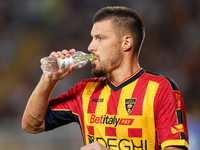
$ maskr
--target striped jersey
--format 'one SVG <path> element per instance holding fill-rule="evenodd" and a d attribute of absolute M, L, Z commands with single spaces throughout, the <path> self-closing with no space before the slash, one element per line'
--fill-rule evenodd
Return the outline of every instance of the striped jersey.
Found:
<path fill-rule="evenodd" d="M 81 128 L 84 141 L 87 144 L 97 141 L 106 147 L 112 150 L 122 150 L 126 149 L 133 150 L 151 150 L 164 148 L 168 146 L 183 146 L 188 147 L 188 135 L 186 117 L 185 106 L 182 95 L 179 88 L 172 79 L 162 76 L 140 68 L 137 72 L 117 85 L 115 84 L 107 78 L 94 78 L 85 80 L 77 84 L 67 92 L 55 98 L 50 99 L 48 109 L 45 118 L 45 130 L 47 131 L 72 122 L 78 122 Z"/>

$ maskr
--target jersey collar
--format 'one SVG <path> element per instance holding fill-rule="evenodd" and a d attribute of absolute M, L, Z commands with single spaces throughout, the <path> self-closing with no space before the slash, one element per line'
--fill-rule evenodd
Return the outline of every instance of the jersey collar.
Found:
<path fill-rule="evenodd" d="M 138 69 L 133 75 L 132 75 L 124 80 L 118 84 L 117 85 L 108 79 L 108 82 L 107 83 L 110 88 L 114 91 L 116 91 L 120 89 L 134 81 L 140 77 L 145 71 L 143 68 Z"/>

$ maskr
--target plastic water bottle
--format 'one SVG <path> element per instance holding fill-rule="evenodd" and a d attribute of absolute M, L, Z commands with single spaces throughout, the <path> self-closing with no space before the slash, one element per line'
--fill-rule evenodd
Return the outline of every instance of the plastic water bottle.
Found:
<path fill-rule="evenodd" d="M 58 71 L 60 69 L 65 69 L 70 67 L 70 65 L 75 64 L 75 68 L 80 68 L 84 67 L 87 63 L 91 62 L 95 59 L 94 58 L 92 54 L 93 53 L 89 54 L 79 51 L 76 51 L 73 56 L 67 57 L 64 58 L 66 59 L 58 58 L 57 58 L 53 56 L 45 57 L 40 60 L 41 64 L 41 67 L 43 71 L 43 73 L 47 74 L 50 73 Z"/>

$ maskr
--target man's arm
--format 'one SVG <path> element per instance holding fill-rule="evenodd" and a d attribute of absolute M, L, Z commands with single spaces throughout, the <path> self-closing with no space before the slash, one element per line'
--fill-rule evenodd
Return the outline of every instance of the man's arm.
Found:
<path fill-rule="evenodd" d="M 51 94 L 51 93 L 58 82 L 58 81 L 63 79 L 67 76 L 73 71 L 75 66 L 73 65 L 71 65 L 69 69 L 62 69 L 56 72 L 49 74 L 43 74 L 38 84 L 30 97 L 25 110 L 24 113 L 22 120 L 22 129 L 30 133 L 39 133 L 44 131 L 45 129 L 45 122 L 44 120 L 48 106 L 48 101 Z M 64 50 L 61 52 L 53 52 L 52 51 L 51 56 L 60 57 L 62 58 L 66 56 L 68 57 L 74 53 L 74 50 L 68 51 Z"/>
<path fill-rule="evenodd" d="M 170 146 L 163 149 L 166 150 L 188 150 L 186 148 L 181 146 L 182 147 L 176 147 Z"/>
<path fill-rule="evenodd" d="M 25 110 L 22 120 L 22 129 L 30 133 L 37 133 L 41 132 L 45 130 L 45 127 L 44 120 L 48 105 L 48 100 L 50 96 L 52 91 L 56 84 L 56 82 L 52 82 L 52 83 L 48 81 L 49 79 L 43 74 L 38 84 L 30 97 Z"/>

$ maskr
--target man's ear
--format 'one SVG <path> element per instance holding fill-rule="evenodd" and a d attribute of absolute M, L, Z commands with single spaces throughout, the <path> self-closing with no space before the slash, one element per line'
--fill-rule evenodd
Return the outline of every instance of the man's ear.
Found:
<path fill-rule="evenodd" d="M 134 42 L 132 36 L 128 35 L 126 35 L 122 37 L 122 47 L 124 51 L 129 51 L 133 46 Z"/>

